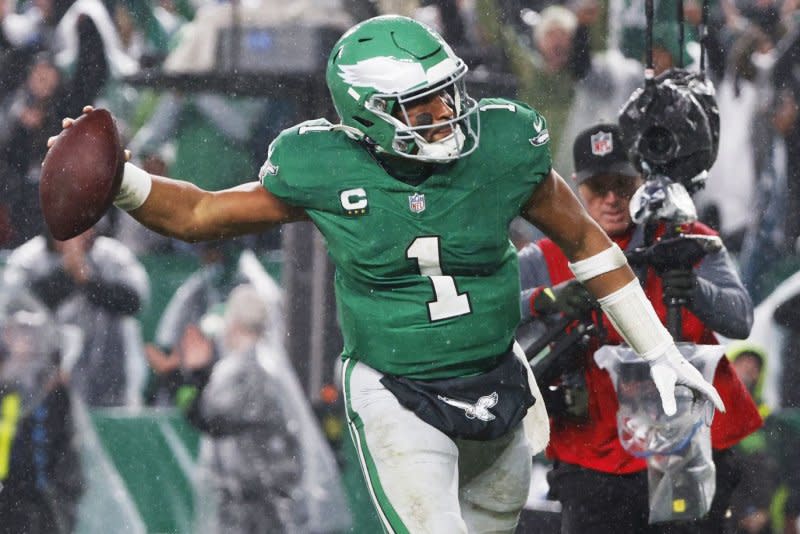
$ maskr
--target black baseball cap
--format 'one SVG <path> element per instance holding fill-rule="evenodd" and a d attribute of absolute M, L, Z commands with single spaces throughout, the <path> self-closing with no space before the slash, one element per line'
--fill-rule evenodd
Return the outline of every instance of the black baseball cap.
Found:
<path fill-rule="evenodd" d="M 620 130 L 617 125 L 609 123 L 603 123 L 591 127 L 578 134 L 573 145 L 573 157 L 576 180 L 579 184 L 592 177 L 601 174 L 619 174 L 625 176 L 637 177 L 641 175 L 629 160 L 621 138 Z"/>

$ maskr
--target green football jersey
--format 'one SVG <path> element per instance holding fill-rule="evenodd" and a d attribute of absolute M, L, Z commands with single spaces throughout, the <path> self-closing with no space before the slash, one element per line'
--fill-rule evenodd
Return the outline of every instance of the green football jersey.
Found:
<path fill-rule="evenodd" d="M 480 111 L 471 118 L 480 121 L 479 149 L 447 166 L 441 166 L 420 185 L 410 185 L 390 176 L 367 149 L 325 120 L 308 121 L 285 131 L 271 144 L 269 158 L 259 174 L 264 186 L 281 200 L 305 209 L 326 240 L 328 251 L 336 267 L 335 288 L 338 313 L 344 340 L 343 357 L 353 358 L 385 373 L 425 379 L 459 376 L 483 371 L 510 347 L 519 318 L 519 282 L 517 255 L 508 238 L 508 227 L 551 168 L 547 126 L 543 117 L 525 104 L 499 99 L 481 100 Z"/>

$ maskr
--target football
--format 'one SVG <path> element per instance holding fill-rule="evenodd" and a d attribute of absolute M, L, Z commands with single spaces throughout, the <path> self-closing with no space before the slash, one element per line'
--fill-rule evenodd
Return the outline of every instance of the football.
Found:
<path fill-rule="evenodd" d="M 82 115 L 69 127 L 61 132 L 49 150 L 43 162 L 39 187 L 40 203 L 46 225 L 52 236 L 59 240 L 67 240 L 82 233 L 91 227 L 107 212 L 119 190 L 125 159 L 114 118 L 106 109 L 96 109 Z"/>

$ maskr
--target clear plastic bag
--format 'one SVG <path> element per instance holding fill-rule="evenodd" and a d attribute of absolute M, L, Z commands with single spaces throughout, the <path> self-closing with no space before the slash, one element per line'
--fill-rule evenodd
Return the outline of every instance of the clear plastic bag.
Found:
<path fill-rule="evenodd" d="M 649 523 L 697 519 L 703 517 L 709 511 L 716 487 L 716 471 L 712 456 L 709 427 L 704 425 L 681 451 L 667 455 L 653 455 L 648 457 Z"/>
<path fill-rule="evenodd" d="M 677 386 L 675 392 L 678 410 L 674 416 L 667 416 L 663 411 L 657 389 L 650 376 L 649 364 L 643 360 L 627 346 L 603 346 L 596 352 L 595 359 L 599 366 L 609 372 L 617 394 L 619 405 L 617 420 L 619 438 L 626 451 L 647 461 L 648 473 L 650 523 L 696 519 L 704 516 L 709 511 L 716 487 L 715 467 L 712 456 L 710 427 L 713 415 L 713 405 L 709 399 L 697 396 L 686 387 Z M 679 349 L 685 358 L 698 368 L 707 380 L 711 381 L 723 351 L 722 346 L 685 344 L 678 344 Z"/>

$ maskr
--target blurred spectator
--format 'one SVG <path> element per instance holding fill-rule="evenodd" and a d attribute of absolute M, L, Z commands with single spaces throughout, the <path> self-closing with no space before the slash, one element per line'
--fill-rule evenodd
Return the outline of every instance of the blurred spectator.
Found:
<path fill-rule="evenodd" d="M 599 9 L 583 2 L 587 5 L 576 12 L 579 22 L 575 35 L 572 54 L 573 68 L 576 77 L 575 88 L 575 97 L 566 121 L 562 126 L 563 135 L 562 139 L 572 140 L 584 129 L 586 124 L 596 124 L 602 122 L 616 122 L 619 111 L 635 89 L 642 85 L 644 80 L 644 69 L 641 62 L 625 57 L 619 50 L 613 48 L 592 54 L 590 50 L 589 35 L 589 28 L 598 22 Z M 568 177 L 573 173 L 572 142 L 563 142 L 555 148 L 559 172 Z"/>
<path fill-rule="evenodd" d="M 42 24 L 58 37 L 47 38 L 47 46 L 37 44 L 34 48 L 45 50 L 34 57 L 23 84 L 10 93 L 0 106 L 0 210 L 0 247 L 7 248 L 18 246 L 39 233 L 42 228 L 37 193 L 41 162 L 46 152 L 46 139 L 58 131 L 62 117 L 78 114 L 85 103 L 92 103 L 105 87 L 110 76 L 130 73 L 135 67 L 121 51 L 105 8 L 99 0 L 80 0 L 74 3 L 55 0 L 43 0 L 38 3 Z M 52 29 L 49 25 L 51 21 L 59 24 Z"/>
<path fill-rule="evenodd" d="M 167 58 L 163 66 L 164 70 L 171 73 L 207 73 L 221 67 L 232 70 L 233 65 L 221 65 L 229 57 L 220 57 L 220 42 L 227 31 L 232 27 L 235 14 L 240 23 L 252 28 L 270 28 L 295 25 L 310 27 L 324 27 L 340 29 L 343 33 L 352 22 L 349 15 L 338 0 L 295 0 L 289 3 L 278 0 L 252 0 L 245 2 L 232 2 L 225 0 L 218 2 L 206 2 L 199 7 L 193 20 L 182 28 L 178 42 Z M 322 51 L 299 48 L 293 51 L 298 55 L 317 55 Z"/>
<path fill-rule="evenodd" d="M 230 241 L 215 241 L 195 246 L 203 266 L 189 277 L 177 290 L 166 307 L 159 321 L 155 336 L 155 343 L 145 346 L 145 352 L 152 371 L 145 393 L 145 403 L 149 405 L 166 406 L 176 405 L 183 406 L 196 394 L 196 385 L 191 368 L 187 368 L 184 358 L 191 355 L 188 349 L 198 336 L 204 337 L 199 327 L 201 319 L 221 304 L 236 284 L 248 281 L 238 269 L 239 256 L 237 247 Z"/>
<path fill-rule="evenodd" d="M 764 370 L 764 387 L 761 393 L 764 402 L 773 412 L 785 406 L 784 395 L 784 388 L 787 383 L 783 377 L 787 366 L 796 367 L 797 352 L 795 331 L 782 325 L 777 319 L 776 310 L 800 293 L 800 272 L 796 272 L 783 281 L 755 308 L 753 328 L 750 335 L 746 341 L 764 348 L 765 352 L 771 356 L 768 364 Z M 794 383 L 788 382 L 789 387 L 794 387 Z M 793 370 L 789 369 L 788 373 L 792 374 Z M 793 396 L 790 391 L 789 398 Z"/>
<path fill-rule="evenodd" d="M 169 170 L 170 175 L 188 176 L 199 187 L 216 190 L 234 186 L 252 178 L 257 164 L 250 144 L 258 121 L 264 119 L 265 103 L 264 99 L 246 98 L 234 98 L 212 93 L 199 93 L 188 96 L 169 91 L 163 95 L 156 106 L 150 119 L 129 143 L 129 147 L 135 156 L 146 154 L 153 159 L 157 157 L 159 147 L 169 140 L 174 140 L 175 158 Z"/>
<path fill-rule="evenodd" d="M 563 139 L 574 139 L 586 124 L 616 121 L 619 111 L 636 88 L 644 84 L 643 67 L 639 62 L 625 57 L 618 51 L 613 49 L 594 54 L 584 77 L 574 83 L 575 97 L 566 122 L 563 126 Z M 567 177 L 574 171 L 571 154 L 572 146 L 568 143 L 562 142 L 556 149 L 556 159 L 562 166 L 560 171 Z"/>
<path fill-rule="evenodd" d="M 0 248 L 16 247 L 42 231 L 42 217 L 39 209 L 38 186 L 41 163 L 45 153 L 47 138 L 58 130 L 64 109 L 64 88 L 60 74 L 49 55 L 40 53 L 32 64 L 25 83 L 0 104 Z"/>
<path fill-rule="evenodd" d="M 777 463 L 780 484 L 785 496 L 779 503 L 778 515 L 783 524 L 782 534 L 800 534 L 800 454 L 798 454 L 798 444 L 800 444 L 800 408 L 785 408 L 772 413 L 766 422 L 766 434 L 768 438 L 770 451 Z"/>
<path fill-rule="evenodd" d="M 269 318 L 265 333 L 258 346 L 258 360 L 279 388 L 280 409 L 291 413 L 292 422 L 302 439 L 300 445 L 301 479 L 309 518 L 305 528 L 297 532 L 313 534 L 345 532 L 349 528 L 350 516 L 334 456 L 319 427 L 300 382 L 283 346 L 285 333 L 282 290 L 266 271 L 257 257 L 249 249 L 237 254 L 239 249 L 227 241 L 212 244 L 204 254 L 209 263 L 197 272 L 178 290 L 165 311 L 156 334 L 156 346 L 150 347 L 148 357 L 153 358 L 155 349 L 157 358 L 171 370 L 152 382 L 149 390 L 151 402 L 161 405 L 169 404 L 170 398 L 184 410 L 197 400 L 199 388 L 207 382 L 212 363 L 217 359 L 219 343 L 215 344 L 213 354 L 208 353 L 211 339 L 217 339 L 220 329 L 219 313 L 228 294 L 237 284 L 246 284 L 255 288 L 261 299 L 268 304 Z M 200 520 L 204 519 L 204 511 L 200 510 Z"/>
<path fill-rule="evenodd" d="M 731 498 L 731 511 L 730 526 L 725 532 L 740 534 L 768 534 L 772 532 L 770 516 L 770 506 L 778 484 L 775 461 L 768 446 L 766 430 L 762 428 L 747 436 L 740 442 L 734 448 L 740 466 L 741 479 Z M 759 408 L 760 413 L 765 419 L 770 411 L 762 401 L 761 395 L 766 357 L 765 351 L 756 345 L 741 342 L 730 345 L 726 352 L 738 377 L 747 388 Z"/>
<path fill-rule="evenodd" d="M 797 4 L 788 19 L 789 32 L 777 43 L 773 79 L 778 96 L 774 126 L 781 137 L 785 138 L 786 154 L 785 166 L 787 183 L 787 203 L 784 222 L 787 242 L 791 250 L 797 251 L 797 244 L 800 237 L 800 223 L 797 216 L 800 205 L 800 127 L 798 123 L 798 103 L 800 103 L 800 70 L 797 65 L 800 61 L 800 23 L 798 19 Z"/>
<path fill-rule="evenodd" d="M 720 113 L 720 135 L 718 156 L 703 190 L 697 196 L 698 208 L 707 211 L 711 205 L 718 216 L 718 227 L 734 252 L 740 251 L 747 228 L 758 226 L 756 221 L 764 215 L 752 212 L 753 199 L 758 197 L 760 183 L 765 190 L 766 181 L 775 181 L 774 173 L 769 176 L 764 176 L 775 170 L 771 160 L 774 134 L 769 120 L 774 111 L 774 95 L 764 65 L 769 63 L 769 56 L 774 44 L 768 36 L 756 28 L 750 28 L 739 37 L 733 46 L 725 76 L 717 87 L 717 101 Z M 758 249 L 763 252 L 765 243 Z"/>
<path fill-rule="evenodd" d="M 59 69 L 68 74 L 67 78 L 76 82 L 69 92 L 75 107 L 71 108 L 70 114 L 77 114 L 83 105 L 91 103 L 109 76 L 120 76 L 133 73 L 136 69 L 136 63 L 122 51 L 117 34 L 107 10 L 101 0 L 36 0 L 21 14 L 7 13 L 2 27 L 9 40 L 17 46 L 33 53 L 44 51 L 52 54 Z"/>
<path fill-rule="evenodd" d="M 4 75 L 0 78 L 0 98 L 16 87 L 23 81 L 30 59 L 39 52 L 54 52 L 58 49 L 56 33 L 57 26 L 66 12 L 76 0 L 37 0 L 29 2 L 16 2 L 12 0 L 1 0 L 0 5 L 0 70 Z"/>
<path fill-rule="evenodd" d="M 603 10 L 597 2 L 586 0 L 565 3 L 569 9 L 554 2 L 539 2 L 548 5 L 539 13 L 529 13 L 534 50 L 526 49 L 524 36 L 515 33 L 511 25 L 498 29 L 498 21 L 503 19 L 496 11 L 491 11 L 492 0 L 479 0 L 477 5 L 487 13 L 481 20 L 495 39 L 500 35 L 519 86 L 517 97 L 547 114 L 549 124 L 560 126 L 550 129 L 555 165 L 566 177 L 572 173 L 572 140 L 586 124 L 616 120 L 620 108 L 635 89 L 643 83 L 643 68 L 640 62 L 624 57 L 616 48 L 592 54 L 590 30 L 599 23 Z"/>
<path fill-rule="evenodd" d="M 77 325 L 82 330 L 84 339 L 83 351 L 75 362 L 65 362 L 72 388 L 89 406 L 100 407 L 134 405 L 139 403 L 144 370 L 143 346 L 136 314 L 149 296 L 149 280 L 143 267 L 131 252 L 116 240 L 96 235 L 93 229 L 63 243 L 43 235 L 37 236 L 14 250 L 9 257 L 4 279 L 10 287 L 27 287 L 52 310 L 60 323 Z"/>
<path fill-rule="evenodd" d="M 128 146 L 135 156 L 157 156 L 159 148 L 168 140 L 174 140 L 175 157 L 169 168 L 170 175 L 186 176 L 199 186 L 216 190 L 236 185 L 252 178 L 257 162 L 256 154 L 251 144 L 260 122 L 275 125 L 283 120 L 265 116 L 267 103 L 264 99 L 226 96 L 208 91 L 191 94 L 181 94 L 175 91 L 163 93 L 149 120 L 137 133 Z M 177 45 L 166 59 L 163 68 L 168 73 L 211 73 L 217 68 L 219 40 L 234 19 L 230 2 L 204 4 L 198 11 L 194 20 L 185 26 L 180 33 Z M 268 1 L 240 6 L 238 16 L 249 25 L 273 25 L 277 23 L 300 20 L 304 17 L 299 5 L 286 10 L 258 9 L 270 6 Z"/>
<path fill-rule="evenodd" d="M 641 0 L 611 0 L 609 8 L 609 48 L 617 48 L 627 57 L 644 63 L 646 50 L 645 45 L 646 24 L 645 3 Z M 668 46 L 673 57 L 678 46 L 677 11 L 679 5 L 683 5 L 683 14 L 686 25 L 685 30 L 686 42 L 698 40 L 697 26 L 701 23 L 701 15 L 700 8 L 703 0 L 661 0 L 654 3 L 654 21 L 659 21 L 654 30 L 654 47 L 658 45 L 658 33 L 666 37 L 668 33 L 672 33 L 670 42 L 661 42 L 661 48 Z"/>
<path fill-rule="evenodd" d="M 144 2 L 133 0 L 117 0 L 108 7 L 118 39 L 113 45 L 117 51 L 113 56 L 122 62 L 122 67 L 113 71 L 94 106 L 110 109 L 117 119 L 117 124 L 124 142 L 129 141 L 143 123 L 152 113 L 158 99 L 158 90 L 154 88 L 129 85 L 125 83 L 125 76 L 135 73 L 137 68 L 157 69 L 163 61 L 186 21 L 183 14 L 179 14 L 174 3 L 170 0 L 155 2 Z M 179 0 L 179 4 L 186 7 L 189 1 Z"/>
<path fill-rule="evenodd" d="M 0 301 L 0 534 L 44 534 L 72 532 L 76 523 L 78 503 L 82 493 L 83 480 L 77 449 L 70 391 L 58 371 L 60 341 L 57 327 L 46 308 L 28 293 L 3 286 Z"/>
<path fill-rule="evenodd" d="M 679 39 L 679 27 L 673 23 L 658 22 L 654 24 L 653 33 L 653 69 L 656 76 L 672 68 L 685 68 L 695 71 L 699 63 L 699 49 L 697 41 L 688 39 L 689 31 L 685 36 L 686 40 L 682 48 Z M 690 48 L 694 51 L 694 55 L 689 53 Z"/>
<path fill-rule="evenodd" d="M 123 50 L 118 31 L 104 3 L 100 0 L 75 0 L 73 5 L 65 12 L 56 29 L 57 39 L 52 48 L 59 67 L 79 78 L 74 79 L 94 87 L 93 95 L 82 100 L 80 105 L 90 103 L 108 77 L 117 78 L 135 73 L 138 68 L 137 62 Z M 88 79 L 87 72 L 77 66 L 81 64 L 91 66 L 100 64 L 104 66 L 105 72 L 98 70 L 92 72 L 96 79 Z"/>
<path fill-rule="evenodd" d="M 797 363 L 800 357 L 800 340 L 796 334 L 800 329 L 800 292 L 787 299 L 777 306 L 774 312 L 774 319 L 777 324 L 787 329 L 792 334 L 787 336 L 785 350 L 783 357 L 783 367 L 779 386 L 780 388 L 781 406 L 786 407 L 800 408 L 800 392 L 796 386 L 800 381 L 800 367 Z"/>
<path fill-rule="evenodd" d="M 20 17 L 14 10 L 10 0 L 1 0 L 0 5 L 0 71 L 3 75 L 0 79 L 0 99 L 4 98 L 9 92 L 19 85 L 22 81 L 27 63 L 34 52 L 33 47 L 27 47 L 25 41 L 13 31 L 25 22 L 13 20 Z"/>
<path fill-rule="evenodd" d="M 766 447 L 777 469 L 779 489 L 772 503 L 771 517 L 776 520 L 772 531 L 787 534 L 798 534 L 800 530 L 800 457 L 798 446 L 800 442 L 800 409 L 795 392 L 797 371 L 796 359 L 798 354 L 796 328 L 791 326 L 797 318 L 798 293 L 800 289 L 800 273 L 796 273 L 782 283 L 757 307 L 753 331 L 745 346 L 765 347 L 764 354 L 781 356 L 769 359 L 769 364 L 762 368 L 763 396 L 771 411 L 766 418 L 763 434 L 767 442 Z"/>
<path fill-rule="evenodd" d="M 472 1 L 468 2 L 456 0 L 428 0 L 419 2 L 419 7 L 415 8 L 409 16 L 434 28 L 453 48 L 457 55 L 463 59 L 474 73 L 479 71 L 492 73 L 505 72 L 507 68 L 502 48 L 498 43 L 491 43 L 487 41 L 485 33 L 479 23 L 476 2 Z"/>
<path fill-rule="evenodd" d="M 575 57 L 575 51 L 588 55 L 588 46 L 573 47 L 574 39 L 579 29 L 579 20 L 571 10 L 556 4 L 542 10 L 532 30 L 534 49 L 530 48 L 512 26 L 502 24 L 496 0 L 478 0 L 477 10 L 490 43 L 496 43 L 502 46 L 508 59 L 512 73 L 517 77 L 518 86 L 516 98 L 546 113 L 549 125 L 564 125 L 573 103 L 575 84 L 579 74 L 585 74 L 585 66 L 589 61 L 584 57 Z M 553 151 L 558 156 L 561 139 L 561 128 L 555 127 L 549 129 L 551 146 L 555 147 Z M 568 157 L 566 162 L 555 160 L 553 166 L 558 169 L 571 167 Z M 584 66 L 583 72 L 575 72 L 580 66 Z"/>
<path fill-rule="evenodd" d="M 7 2 L 13 9 L 14 5 L 23 8 L 16 14 L 12 8 L 4 25 L 8 33 L 17 44 L 28 46 L 35 46 L 37 50 L 52 50 L 56 49 L 55 40 L 56 28 L 66 13 L 76 0 L 34 0 L 29 2 Z"/>
<path fill-rule="evenodd" d="M 155 2 L 137 2 L 126 0 L 116 2 L 113 6 L 112 15 L 119 37 L 122 48 L 128 56 L 138 61 L 142 67 L 150 67 L 158 64 L 164 59 L 169 47 L 169 42 L 186 21 L 176 9 L 174 3 L 170 0 Z"/>
<path fill-rule="evenodd" d="M 765 0 L 732 12 L 731 34 L 735 36 L 729 60 L 730 67 L 719 89 L 720 114 L 723 124 L 720 145 L 720 157 L 725 150 L 732 155 L 717 160 L 722 172 L 712 174 L 708 196 L 716 198 L 723 231 L 728 232 L 731 226 L 744 235 L 740 257 L 743 279 L 757 303 L 787 274 L 786 264 L 792 262 L 798 226 L 794 214 L 798 207 L 792 172 L 798 142 L 796 138 L 797 103 L 794 83 L 792 42 L 796 40 L 796 31 L 781 37 L 785 30 L 776 8 L 779 2 Z M 725 120 L 736 124 L 725 127 Z"/>
<path fill-rule="evenodd" d="M 258 359 L 258 344 L 264 341 L 270 311 L 253 286 L 243 285 L 235 288 L 226 302 L 220 348 L 222 357 L 212 370 L 208 381 L 187 414 L 190 421 L 211 437 L 210 468 L 218 499 L 218 532 L 245 534 L 256 532 L 285 533 L 302 532 L 307 514 L 305 510 L 306 499 L 301 490 L 302 468 L 298 429 L 286 404 L 281 398 L 281 387 L 274 377 L 263 368 Z M 211 365 L 213 350 L 212 343 L 195 341 L 192 350 L 198 355 L 192 365 Z"/>

